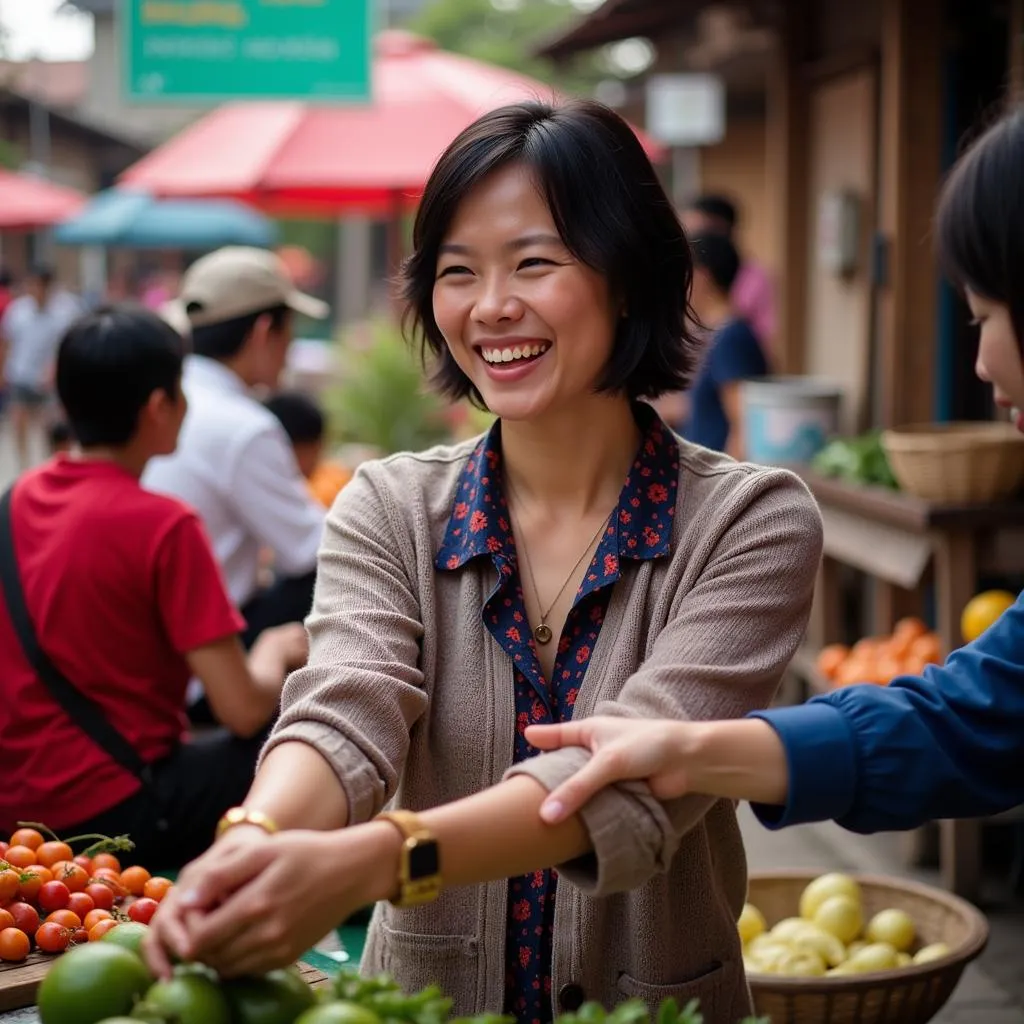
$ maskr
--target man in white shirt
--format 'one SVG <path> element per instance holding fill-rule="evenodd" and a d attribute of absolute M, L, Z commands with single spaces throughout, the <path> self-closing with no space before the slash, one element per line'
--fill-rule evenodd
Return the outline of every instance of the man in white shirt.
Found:
<path fill-rule="evenodd" d="M 293 336 L 293 312 L 324 319 L 330 311 L 326 304 L 295 289 L 272 252 L 246 247 L 226 247 L 198 260 L 186 273 L 176 305 L 163 313 L 177 327 L 187 318 L 193 354 L 186 358 L 182 385 L 189 407 L 175 454 L 151 461 L 143 478 L 145 487 L 180 497 L 200 514 L 226 579 L 228 591 L 249 624 L 243 638 L 249 646 L 265 628 L 303 619 L 311 608 L 316 561 L 326 511 L 307 491 L 286 433 L 277 418 L 249 393 L 252 387 L 276 388 Z M 260 587 L 261 551 L 272 551 L 276 580 L 268 587 Z"/>
<path fill-rule="evenodd" d="M 59 344 L 67 330 L 83 311 L 83 306 L 77 297 L 56 285 L 53 270 L 40 266 L 27 275 L 23 293 L 9 303 L 0 322 L 0 337 L 5 356 L 2 361 L 3 377 L 9 389 L 12 424 L 20 469 L 29 467 L 29 437 L 54 402 L 53 368 Z"/>

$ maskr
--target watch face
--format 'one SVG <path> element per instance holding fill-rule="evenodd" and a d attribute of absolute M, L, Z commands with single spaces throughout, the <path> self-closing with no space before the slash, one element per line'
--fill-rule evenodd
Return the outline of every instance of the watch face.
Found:
<path fill-rule="evenodd" d="M 428 878 L 439 873 L 438 843 L 432 841 L 417 844 L 409 850 L 409 871 L 412 880 Z"/>

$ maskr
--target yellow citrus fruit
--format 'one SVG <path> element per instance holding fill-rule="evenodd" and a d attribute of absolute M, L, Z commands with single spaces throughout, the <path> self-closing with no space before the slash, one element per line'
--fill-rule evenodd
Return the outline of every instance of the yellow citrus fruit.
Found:
<path fill-rule="evenodd" d="M 942 942 L 937 942 L 924 947 L 915 954 L 912 961 L 916 965 L 940 959 L 948 955 L 951 951 L 948 945 Z"/>
<path fill-rule="evenodd" d="M 908 953 L 902 951 L 897 953 L 897 966 L 901 968 L 913 965 L 913 957 Z"/>
<path fill-rule="evenodd" d="M 890 970 L 898 966 L 898 955 L 896 950 L 886 943 L 871 943 L 860 950 L 846 962 L 846 966 L 855 973 L 868 973 L 878 971 Z"/>
<path fill-rule="evenodd" d="M 771 928 L 770 933 L 772 937 L 784 942 L 788 942 L 809 929 L 813 927 L 810 922 L 802 918 L 793 917 L 784 919 Z"/>
<path fill-rule="evenodd" d="M 767 929 L 767 923 L 763 915 L 756 907 L 748 903 L 743 907 L 737 923 L 738 930 L 741 942 L 745 944 L 764 933 Z"/>
<path fill-rule="evenodd" d="M 916 936 L 916 931 L 913 920 L 903 910 L 889 908 L 876 913 L 869 922 L 865 931 L 865 935 L 869 943 L 887 943 L 900 952 L 907 952 L 913 944 Z"/>
<path fill-rule="evenodd" d="M 812 951 L 794 950 L 789 951 L 785 956 L 781 957 L 775 965 L 775 973 L 786 976 L 819 977 L 824 975 L 826 971 L 826 965 L 819 955 Z"/>
<path fill-rule="evenodd" d="M 836 967 L 846 960 L 847 953 L 844 944 L 837 938 L 812 924 L 804 922 L 805 928 L 793 936 L 790 941 L 790 945 L 796 950 L 805 952 L 809 951 L 813 952 L 823 960 L 828 967 Z"/>
<path fill-rule="evenodd" d="M 861 906 L 847 896 L 831 896 L 819 906 L 813 918 L 813 923 L 842 942 L 850 943 L 860 935 L 863 925 Z"/>
<path fill-rule="evenodd" d="M 1016 602 L 1016 596 L 1007 591 L 993 590 L 981 593 L 972 598 L 964 608 L 961 618 L 961 633 L 965 643 L 973 642 L 980 636 L 1006 611 Z"/>
<path fill-rule="evenodd" d="M 819 876 L 809 883 L 800 897 L 799 908 L 799 916 L 807 920 L 812 920 L 818 908 L 828 899 L 835 896 L 846 896 L 858 905 L 861 901 L 861 889 L 853 878 L 842 873 L 832 872 Z"/>

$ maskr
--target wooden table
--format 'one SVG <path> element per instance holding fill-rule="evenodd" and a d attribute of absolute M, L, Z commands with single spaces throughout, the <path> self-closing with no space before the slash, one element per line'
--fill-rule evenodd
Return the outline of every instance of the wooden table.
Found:
<path fill-rule="evenodd" d="M 825 477 L 803 467 L 795 469 L 812 491 L 821 509 L 824 525 L 824 551 L 807 643 L 794 663 L 794 669 L 814 688 L 824 688 L 813 669 L 816 653 L 824 644 L 842 639 L 839 575 L 842 565 L 853 567 L 880 581 L 873 615 L 875 635 L 887 634 L 901 614 L 921 614 L 924 585 L 930 580 L 934 588 L 936 628 L 947 654 L 961 645 L 960 618 L 964 606 L 976 592 L 980 575 L 1024 572 L 1024 500 L 972 506 L 939 506 L 882 488 L 856 486 Z M 950 891 L 976 902 L 981 878 L 981 823 L 977 821 L 944 821 L 940 823 L 940 860 L 944 884 Z"/>

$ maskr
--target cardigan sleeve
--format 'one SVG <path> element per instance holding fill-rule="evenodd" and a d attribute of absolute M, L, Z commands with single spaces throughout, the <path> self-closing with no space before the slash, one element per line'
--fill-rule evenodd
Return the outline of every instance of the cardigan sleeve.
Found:
<path fill-rule="evenodd" d="M 821 519 L 812 497 L 797 477 L 783 471 L 761 470 L 753 473 L 715 509 L 721 523 L 696 580 L 675 601 L 674 612 L 637 671 L 625 683 L 617 699 L 598 703 L 593 714 L 688 720 L 737 718 L 768 704 L 805 631 L 822 547 Z M 558 869 L 562 875 L 588 893 L 599 896 L 631 889 L 667 870 L 683 836 L 707 814 L 715 799 L 697 795 L 666 802 L 656 801 L 643 781 L 611 785 L 593 798 L 581 811 L 594 852 Z M 591 755 L 582 748 L 568 748 L 537 756 L 514 767 L 509 774 L 527 774 L 550 790 L 575 773 Z"/>
<path fill-rule="evenodd" d="M 282 694 L 281 713 L 260 758 L 280 743 L 299 740 L 313 746 L 333 767 L 347 798 L 351 824 L 363 823 L 379 812 L 395 790 L 408 753 L 410 729 L 429 704 L 419 664 L 419 646 L 423 631 L 417 594 L 406 570 L 410 540 L 395 529 L 388 504 L 364 466 L 340 494 L 328 516 L 320 552 L 313 607 L 307 622 L 310 646 L 307 666 L 289 676 Z"/>
<path fill-rule="evenodd" d="M 1012 607 L 976 641 L 953 653 L 942 667 L 930 666 L 921 677 L 905 676 L 884 687 L 865 685 L 845 688 L 793 708 L 776 709 L 756 714 L 775 728 L 785 748 L 791 782 L 785 807 L 754 806 L 755 813 L 770 828 L 830 818 L 851 831 L 867 832 L 908 829 L 937 818 L 971 817 L 999 813 L 1024 802 L 1024 593 Z"/>

